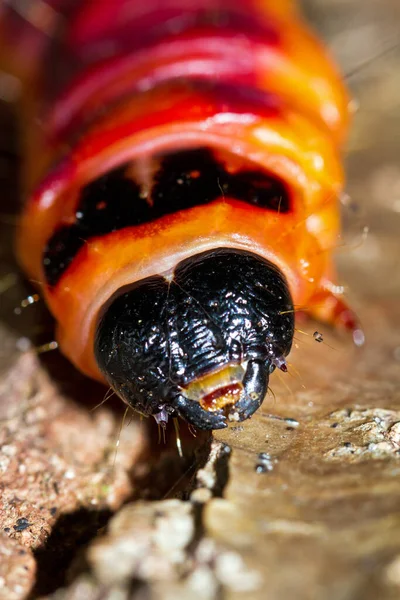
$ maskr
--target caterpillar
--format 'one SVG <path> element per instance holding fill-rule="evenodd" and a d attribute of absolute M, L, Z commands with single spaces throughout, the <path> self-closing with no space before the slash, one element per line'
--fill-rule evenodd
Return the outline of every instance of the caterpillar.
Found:
<path fill-rule="evenodd" d="M 20 220 L 17 237 L 17 256 L 27 276 L 41 283 L 42 294 L 55 319 L 59 348 L 82 373 L 109 386 L 133 409 L 165 426 L 169 418 L 178 416 L 199 429 L 218 429 L 250 417 L 261 405 L 268 390 L 269 376 L 277 368 L 285 372 L 294 332 L 294 313 L 298 307 L 306 307 L 313 318 L 350 330 L 358 344 L 363 336 L 353 312 L 336 292 L 332 253 L 340 230 L 338 200 L 343 187 L 342 148 L 350 120 L 351 104 L 338 72 L 290 0 L 148 0 L 144 3 L 133 0 L 37 0 L 3 5 L 0 21 L 1 55 L 24 82 L 22 108 L 25 158 L 24 187 L 27 198 Z"/>

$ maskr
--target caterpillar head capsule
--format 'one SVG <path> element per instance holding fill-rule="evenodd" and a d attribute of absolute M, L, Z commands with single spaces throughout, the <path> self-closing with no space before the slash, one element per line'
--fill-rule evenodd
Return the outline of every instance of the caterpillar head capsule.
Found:
<path fill-rule="evenodd" d="M 225 248 L 220 248 L 193 256 L 180 262 L 170 276 L 152 276 L 121 290 L 106 306 L 99 321 L 95 341 L 95 354 L 99 367 L 107 380 L 124 401 L 142 414 L 154 416 L 159 423 L 165 424 L 169 416 L 178 415 L 199 429 L 207 430 L 225 428 L 228 420 L 244 421 L 260 407 L 267 392 L 270 373 L 282 362 L 291 349 L 294 330 L 293 304 L 287 284 L 281 272 L 267 260 L 248 252 Z"/>

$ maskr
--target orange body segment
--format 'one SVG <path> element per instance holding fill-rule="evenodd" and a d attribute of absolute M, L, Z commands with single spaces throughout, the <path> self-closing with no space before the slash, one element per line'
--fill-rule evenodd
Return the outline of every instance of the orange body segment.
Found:
<path fill-rule="evenodd" d="M 21 218 L 17 243 L 20 262 L 30 277 L 43 283 L 42 290 L 57 323 L 58 339 L 62 351 L 78 368 L 95 379 L 103 380 L 93 355 L 93 336 L 101 309 L 119 288 L 154 274 L 167 273 L 181 260 L 209 248 L 226 247 L 249 250 L 275 263 L 287 278 L 295 305 L 316 307 L 327 294 L 332 270 L 332 253 L 339 231 L 338 200 L 344 182 L 339 152 L 349 121 L 348 96 L 335 69 L 312 34 L 304 27 L 290 1 L 236 2 L 151 0 L 142 15 L 137 12 L 138 2 L 123 0 L 83 4 L 71 17 L 71 24 L 63 38 L 52 25 L 60 49 L 60 69 L 64 68 L 66 55 L 75 66 L 59 87 L 45 85 L 45 74 L 40 74 L 26 114 L 38 114 L 27 137 L 26 180 L 30 195 Z M 225 167 L 246 165 L 284 182 L 290 194 L 292 210 L 288 214 L 270 213 L 222 194 L 206 208 L 199 206 L 86 240 L 55 284 L 48 284 L 43 257 L 44 248 L 54 233 L 75 223 L 82 191 L 93 181 L 126 163 L 151 161 L 153 157 L 204 146 L 223 157 Z M 147 22 L 149 41 L 132 44 L 131 37 Z M 337 304 L 322 315 L 328 321 L 343 320 Z M 169 26 L 167 16 L 179 9 L 178 27 Z M 114 40 L 115 51 L 106 53 L 104 40 Z"/>

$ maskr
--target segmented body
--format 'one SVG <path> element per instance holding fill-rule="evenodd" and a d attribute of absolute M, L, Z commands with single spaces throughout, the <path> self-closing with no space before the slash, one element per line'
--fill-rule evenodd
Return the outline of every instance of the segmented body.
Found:
<path fill-rule="evenodd" d="M 28 86 L 23 105 L 26 154 L 25 180 L 28 197 L 18 231 L 18 257 L 28 276 L 42 283 L 42 292 L 57 322 L 57 337 L 62 351 L 82 372 L 103 382 L 105 378 L 94 357 L 93 342 L 101 308 L 123 287 L 156 274 L 172 272 L 177 263 L 199 253 L 222 247 L 252 252 L 277 266 L 286 279 L 295 306 L 305 306 L 314 316 L 355 329 L 353 314 L 332 292 L 334 273 L 332 254 L 339 232 L 338 198 L 344 185 L 340 151 L 348 126 L 349 100 L 340 78 L 321 46 L 305 26 L 291 0 L 151 0 L 43 1 L 30 3 L 22 14 L 10 5 L 1 16 L 4 36 L 19 42 L 11 61 L 19 68 Z"/>

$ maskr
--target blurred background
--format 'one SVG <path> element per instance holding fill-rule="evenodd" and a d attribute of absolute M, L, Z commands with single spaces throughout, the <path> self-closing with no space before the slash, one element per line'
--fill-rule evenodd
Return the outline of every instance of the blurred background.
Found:
<path fill-rule="evenodd" d="M 346 81 L 358 106 L 346 154 L 348 180 L 347 191 L 359 209 L 368 215 L 364 223 L 370 227 L 370 234 L 364 244 L 344 257 L 339 254 L 339 262 L 343 268 L 354 267 L 357 286 L 363 294 L 376 295 L 398 294 L 400 279 L 398 237 L 400 229 L 399 202 L 399 165 L 396 157 L 400 141 L 400 73 L 399 69 L 400 49 L 400 4 L 394 0 L 365 0 L 305 0 L 302 4 L 305 14 L 327 42 L 328 46 L 340 65 Z M 345 223 L 353 232 L 354 224 L 348 214 L 344 214 Z"/>

